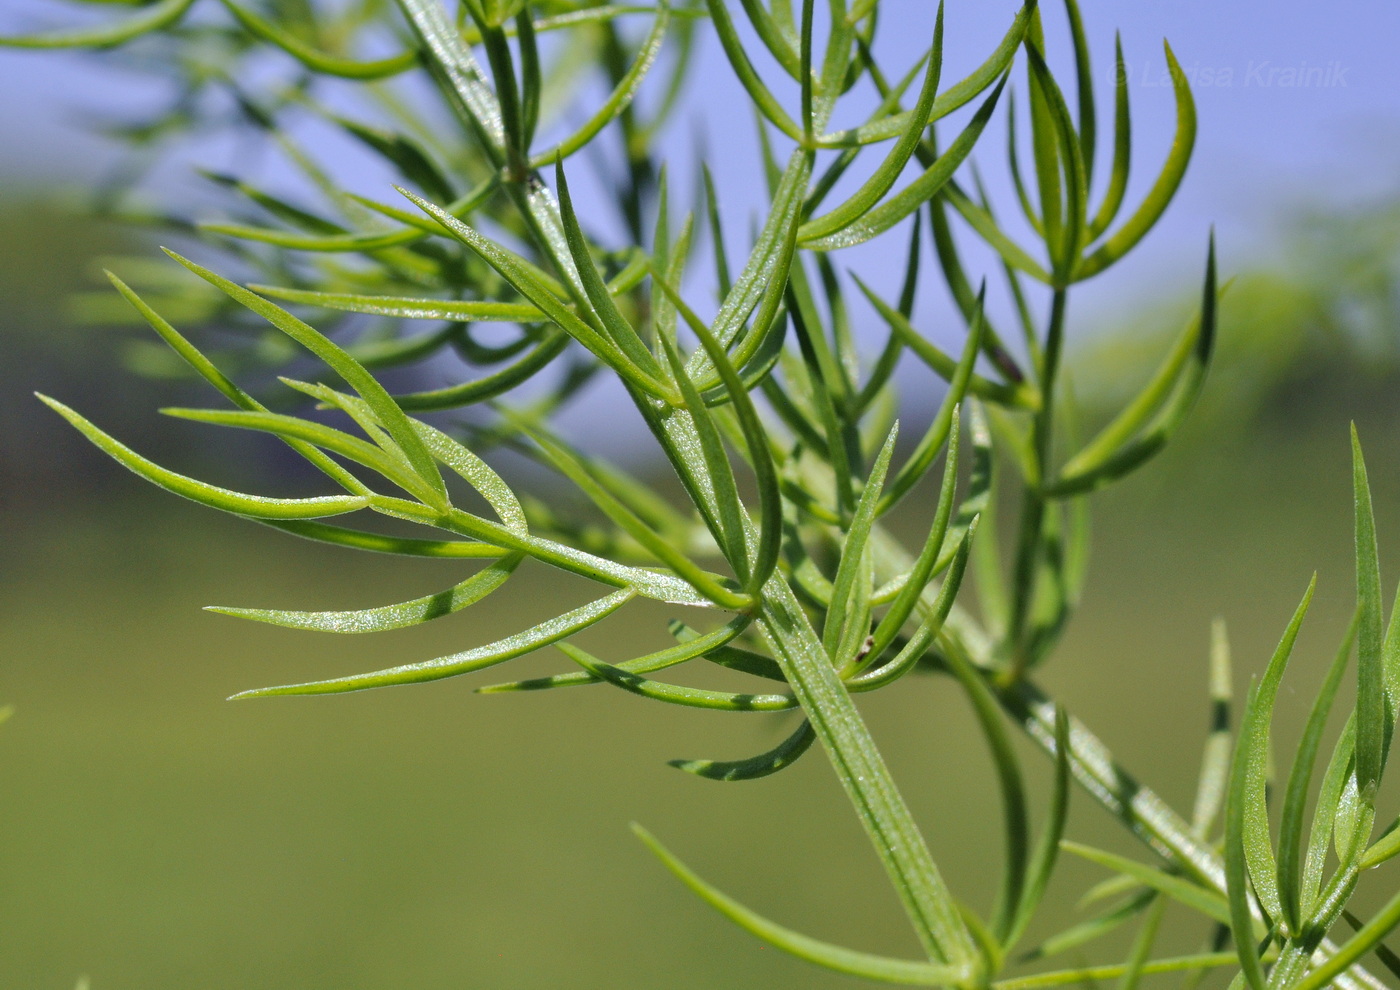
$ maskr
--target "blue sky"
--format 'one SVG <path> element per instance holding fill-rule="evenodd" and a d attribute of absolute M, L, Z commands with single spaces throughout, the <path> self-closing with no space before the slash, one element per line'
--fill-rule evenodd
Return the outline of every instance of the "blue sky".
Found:
<path fill-rule="evenodd" d="M 1350 202 L 1400 185 L 1400 62 L 1393 53 L 1400 34 L 1400 5 L 1391 0 L 1341 0 L 1328 4 L 1295 0 L 1212 2 L 1205 0 L 1083 0 L 1083 10 L 1102 85 L 1108 87 L 1114 30 L 1121 30 L 1131 71 L 1138 154 L 1136 178 L 1144 185 L 1170 134 L 1172 109 L 1160 39 L 1168 38 L 1194 82 L 1201 122 L 1197 153 L 1186 186 L 1147 254 L 1153 266 L 1199 241 L 1201 229 L 1215 222 L 1226 245 L 1268 246 L 1275 212 L 1292 201 Z M 104 144 L 81 131 L 80 118 L 142 97 L 132 78 L 103 70 L 83 56 L 0 50 L 0 162 L 11 175 L 82 185 L 96 175 L 109 154 Z M 947 13 L 947 76 L 978 62 L 1008 21 L 1016 3 L 950 0 Z M 687 117 L 704 120 L 710 143 L 735 129 L 723 116 L 737 92 L 715 45 L 701 59 L 702 98 L 692 101 Z M 926 43 L 932 5 L 928 0 L 887 0 L 883 43 L 895 65 L 912 60 Z M 74 6 L 54 0 L 6 0 L 0 15 L 0 31 L 71 23 Z M 746 153 L 715 156 L 728 193 L 739 194 L 754 179 L 747 122 L 741 120 L 737 142 Z M 1054 31 L 1058 4 L 1046 4 L 1047 21 Z M 1001 169 L 987 167 L 988 178 L 996 184 Z"/>
<path fill-rule="evenodd" d="M 1393 0 L 1336 0 L 1328 5 L 1302 0 L 1171 0 L 1081 0 L 1101 91 L 1100 120 L 1108 123 L 1114 31 L 1121 30 L 1131 83 L 1136 153 L 1129 205 L 1150 185 L 1171 138 L 1175 112 L 1161 44 L 1167 37 L 1192 81 L 1201 120 L 1195 158 L 1177 202 L 1143 246 L 1111 275 L 1079 289 L 1076 312 L 1087 325 L 1111 324 L 1135 295 L 1177 292 L 1198 282 L 1207 232 L 1214 224 L 1227 273 L 1274 252 L 1283 220 L 1297 206 L 1351 205 L 1400 188 L 1400 62 L 1393 53 L 1400 36 L 1400 5 Z M 111 160 L 107 146 L 82 131 L 79 121 L 145 98 L 133 78 L 102 69 L 89 56 L 0 51 L 0 168 L 28 180 L 83 187 Z M 693 133 L 702 133 L 721 189 L 730 233 L 744 230 L 750 212 L 760 208 L 753 129 L 742 97 L 716 44 L 703 49 L 696 71 L 700 79 L 672 137 L 682 155 Z M 981 61 L 1004 31 L 1018 5 L 1014 0 L 948 0 L 944 80 L 956 79 Z M 928 44 L 934 7 L 930 0 L 885 0 L 881 48 L 893 67 L 910 65 Z M 49 0 L 4 0 L 0 31 L 62 25 L 77 5 Z M 1066 41 L 1058 2 L 1044 0 L 1052 61 L 1066 69 Z M 996 136 L 980 159 L 994 198 L 1010 194 Z M 898 267 L 890 255 L 843 253 L 841 261 L 870 266 L 892 282 Z M 227 168 L 228 148 L 195 149 L 191 163 Z M 364 176 L 373 193 L 383 177 Z M 935 311 L 926 317 L 932 326 L 943 322 Z"/>

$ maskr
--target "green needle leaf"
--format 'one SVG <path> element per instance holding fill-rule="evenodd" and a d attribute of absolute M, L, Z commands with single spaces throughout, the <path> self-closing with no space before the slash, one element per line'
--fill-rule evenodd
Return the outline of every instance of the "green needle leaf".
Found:
<path fill-rule="evenodd" d="M 1232 767 L 1229 793 L 1226 805 L 1225 862 L 1228 915 L 1220 920 L 1230 926 L 1242 972 L 1252 990 L 1265 990 L 1265 978 L 1255 942 L 1250 887 L 1250 856 L 1251 840 L 1246 819 L 1248 810 L 1253 803 L 1252 768 L 1266 758 L 1267 744 L 1259 719 L 1249 717 L 1257 709 L 1258 685 L 1252 680 Z"/>
<path fill-rule="evenodd" d="M 1378 785 L 1384 764 L 1386 738 L 1382 628 L 1383 619 L 1375 525 L 1365 463 L 1354 423 L 1351 428 L 1355 514 L 1355 544 L 1358 620 L 1357 643 L 1358 661 L 1357 665 L 1358 681 L 1356 705 L 1356 779 L 1362 802 L 1370 802 Z"/>
<path fill-rule="evenodd" d="M 304 520 L 278 520 L 264 519 L 259 521 L 269 526 L 305 539 L 374 552 L 398 555 L 447 559 L 466 559 L 499 558 L 509 552 L 501 548 L 480 542 L 456 540 L 432 540 L 395 537 Z"/>
<path fill-rule="evenodd" d="M 208 611 L 296 629 L 351 634 L 385 631 L 416 625 L 450 614 L 477 603 L 502 586 L 524 558 L 524 553 L 514 552 L 491 564 L 478 573 L 444 591 L 399 604 L 361 610 L 311 612 L 206 606 Z"/>
<path fill-rule="evenodd" d="M 758 779 L 780 771 L 793 763 L 807 751 L 816 737 L 809 720 L 804 719 L 796 731 L 771 750 L 747 759 L 735 761 L 719 761 L 700 759 L 669 761 L 669 765 L 704 778 L 725 781 L 736 781 Z"/>
<path fill-rule="evenodd" d="M 1349 940 L 1334 952 L 1328 959 L 1295 985 L 1295 990 L 1320 990 L 1343 974 L 1346 970 L 1379 944 L 1400 922 L 1400 893 L 1389 901 Z"/>
<path fill-rule="evenodd" d="M 1203 839 L 1209 831 L 1224 802 L 1231 762 L 1231 707 L 1233 694 L 1230 647 L 1224 620 L 1219 618 L 1212 623 L 1210 657 L 1210 728 L 1206 743 L 1191 824 L 1194 832 Z"/>
<path fill-rule="evenodd" d="M 567 643 L 560 643 L 555 647 L 595 677 L 647 698 L 681 706 L 727 711 L 752 711 L 763 712 L 787 710 L 797 706 L 797 701 L 790 695 L 760 695 L 706 690 L 674 685 L 646 678 L 617 666 L 606 663 L 579 648 Z"/>
<path fill-rule="evenodd" d="M 1200 314 L 1186 328 L 1150 383 L 1108 426 L 1065 465 L 1058 479 L 1043 490 L 1052 497 L 1084 493 L 1127 474 L 1160 452 L 1188 416 L 1202 390 L 1212 359 L 1217 334 L 1218 302 L 1223 290 L 1218 289 L 1214 237 L 1210 240 Z M 1150 423 L 1143 425 L 1156 412 Z"/>
<path fill-rule="evenodd" d="M 281 49 L 314 72 L 346 79 L 369 80 L 383 79 L 403 73 L 419 63 L 417 51 L 406 51 L 391 57 L 369 61 L 358 61 L 330 55 L 307 44 L 295 35 L 231 0 L 222 0 L 225 7 L 250 34 Z"/>
<path fill-rule="evenodd" d="M 1005 83 L 1004 77 L 966 127 L 942 154 L 924 172 L 907 187 L 866 212 L 858 219 L 833 234 L 823 236 L 799 234 L 801 245 L 809 250 L 826 251 L 849 247 L 863 243 L 891 228 L 917 210 L 942 190 L 971 152 L 991 116 Z"/>
<path fill-rule="evenodd" d="M 865 216 L 893 185 L 919 146 L 932 111 L 942 65 L 943 27 L 943 4 L 940 0 L 923 86 L 906 128 L 883 162 L 861 187 L 839 206 L 822 216 L 803 223 L 798 232 L 799 241 L 805 246 L 811 241 L 836 234 Z"/>
<path fill-rule="evenodd" d="M 1011 949 L 1024 933 L 1041 901 L 1053 873 L 1068 816 L 1070 772 L 1069 757 L 1069 717 L 1062 708 L 1057 707 L 1055 727 L 1055 773 L 1050 805 L 1041 836 L 1026 868 L 1024 884 L 1004 941 L 1006 952 Z"/>
<path fill-rule="evenodd" d="M 1084 921 L 1048 938 L 1022 957 L 1022 961 L 1031 961 L 1050 957 L 1078 947 L 1096 939 L 1116 929 L 1138 915 L 1147 907 L 1158 900 L 1158 893 L 1152 889 L 1143 889 L 1129 878 L 1118 877 L 1113 879 L 1129 879 L 1137 893 L 1122 904 Z M 1236 961 L 1232 953 L 1228 961 Z"/>
<path fill-rule="evenodd" d="M 1085 280 L 1105 270 L 1131 250 L 1158 221 L 1175 195 L 1185 174 L 1193 151 L 1197 127 L 1196 108 L 1187 78 L 1176 59 L 1169 45 L 1163 42 L 1176 100 L 1177 126 L 1172 146 L 1162 170 L 1152 188 L 1136 212 L 1103 245 L 1084 260 L 1074 273 L 1075 280 Z"/>
<path fill-rule="evenodd" d="M 1301 932 L 1304 918 L 1301 848 L 1306 801 L 1323 732 L 1354 644 L 1358 621 L 1354 620 L 1335 657 L 1311 711 L 1298 747 L 1289 777 L 1280 819 L 1278 871 L 1280 895 L 1285 919 L 1291 932 Z"/>
<path fill-rule="evenodd" d="M 751 617 L 741 615 L 717 629 L 703 635 L 691 629 L 693 635 L 672 647 L 622 662 L 614 666 L 630 673 L 648 673 L 686 662 L 722 649 L 752 623 Z M 536 690 L 601 683 L 602 679 L 585 671 L 574 671 L 569 673 L 480 687 L 476 692 L 484 694 Z"/>
<path fill-rule="evenodd" d="M 1087 236 L 1090 241 L 1097 239 L 1112 223 L 1117 216 L 1125 196 L 1131 164 L 1131 126 L 1128 71 L 1124 61 L 1120 35 L 1115 40 L 1115 120 L 1114 151 L 1109 183 L 1099 209 L 1088 228 Z"/>
<path fill-rule="evenodd" d="M 840 563 L 833 584 L 831 604 L 825 617 L 822 631 L 824 648 L 838 668 L 844 668 L 853 658 L 860 641 L 866 638 L 869 625 L 870 587 L 861 577 L 869 572 L 870 562 L 867 545 L 898 431 L 897 423 L 891 430 L 874 463 L 845 536 Z"/>
<path fill-rule="evenodd" d="M 67 420 L 93 443 L 131 471 L 162 488 L 204 505 L 224 511 L 259 519 L 309 519 L 342 514 L 367 507 L 369 501 L 363 496 L 330 496 L 296 499 L 276 498 L 246 494 L 210 485 L 168 470 L 141 456 L 102 431 L 89 421 L 62 403 L 36 392 L 37 397 Z"/>
<path fill-rule="evenodd" d="M 807 135 L 775 98 L 751 63 L 746 51 L 746 46 L 736 29 L 723 0 L 707 0 L 711 21 L 725 55 L 738 79 L 753 102 L 754 107 L 785 135 L 801 144 L 807 143 Z"/>
<path fill-rule="evenodd" d="M 959 967 L 892 959 L 843 948 L 802 935 L 762 917 L 704 881 L 671 853 L 641 826 L 633 824 L 633 831 L 677 878 L 704 900 L 732 921 L 770 945 L 825 968 L 881 982 L 920 986 L 956 985 L 968 975 Z"/>
<path fill-rule="evenodd" d="M 1082 986 L 1094 986 L 1094 981 L 1121 978 L 1133 967 L 1129 964 L 1086 967 L 997 981 L 990 984 L 992 990 L 1039 990 L 1044 987 L 1078 984 Z M 1209 953 L 1149 961 L 1136 968 L 1141 976 L 1228 966 L 1237 961 L 1232 953 Z"/>
<path fill-rule="evenodd" d="M 161 0 L 144 13 L 106 25 L 64 32 L 26 36 L 0 36 L 0 47 L 11 47 L 37 49 L 68 48 L 95 48 L 119 45 L 143 35 L 169 27 L 179 22 L 195 0 Z"/>
<path fill-rule="evenodd" d="M 431 488 L 440 507 L 447 504 L 446 490 L 440 474 L 407 417 L 379 382 L 343 349 L 310 326 L 274 304 L 174 252 L 166 250 L 167 254 L 185 267 L 273 325 L 314 354 L 356 390 L 369 406 L 417 473 Z"/>
<path fill-rule="evenodd" d="M 233 696 L 230 700 L 273 696 L 330 694 L 435 680 L 483 669 L 535 651 L 573 635 L 597 623 L 629 601 L 637 593 L 631 589 L 623 589 L 510 637 L 487 645 L 448 656 L 359 675 L 299 684 L 285 685 L 245 691 Z"/>
<path fill-rule="evenodd" d="M 407 190 L 400 189 L 401 193 L 440 223 L 449 234 L 470 248 L 497 271 L 501 276 L 559 327 L 582 344 L 628 383 L 655 397 L 667 402 L 672 398 L 665 387 L 641 369 L 610 340 L 604 336 L 564 305 L 548 286 L 535 276 L 522 258 L 482 236 L 441 208 Z"/>
<path fill-rule="evenodd" d="M 1215 920 L 1228 924 L 1231 918 L 1230 908 L 1219 894 L 1185 879 L 1127 858 L 1069 841 L 1062 841 L 1061 845 L 1063 849 L 1110 869 L 1128 876 Z"/>
<path fill-rule="evenodd" d="M 660 53 L 670 21 L 671 11 L 667 0 L 659 0 L 651 32 L 642 43 L 632 64 L 597 111 L 573 134 L 548 151 L 538 154 L 531 159 L 531 166 L 537 168 L 565 159 L 587 146 L 609 124 L 629 108 L 644 79 Z"/>

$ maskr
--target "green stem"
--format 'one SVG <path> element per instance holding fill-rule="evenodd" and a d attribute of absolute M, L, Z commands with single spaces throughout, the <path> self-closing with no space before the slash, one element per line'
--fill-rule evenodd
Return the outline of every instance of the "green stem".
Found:
<path fill-rule="evenodd" d="M 1008 681 L 1013 683 L 1023 678 L 1032 660 L 1030 637 L 1026 634 L 1036 593 L 1036 573 L 1039 562 L 1046 508 L 1045 498 L 1040 494 L 1049 475 L 1053 444 L 1053 423 L 1056 379 L 1062 354 L 1067 295 L 1065 288 L 1057 288 L 1053 294 L 1040 380 L 1041 408 L 1034 414 L 1032 451 L 1034 476 L 1026 479 L 1021 510 L 1021 524 L 1013 576 L 1011 613 L 1008 620 L 1006 643 L 1010 653 L 1011 667 L 1007 674 Z"/>
<path fill-rule="evenodd" d="M 757 622 L 801 705 L 827 751 L 841 783 L 851 801 L 930 958 L 968 968 L 970 976 L 979 959 L 977 948 L 912 816 L 857 709 L 796 598 L 784 580 L 775 576 L 765 586 Z"/>

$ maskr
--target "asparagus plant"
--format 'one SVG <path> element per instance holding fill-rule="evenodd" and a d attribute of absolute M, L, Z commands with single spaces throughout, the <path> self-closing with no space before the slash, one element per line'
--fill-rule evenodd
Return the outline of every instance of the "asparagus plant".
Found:
<path fill-rule="evenodd" d="M 147 220 L 197 238 L 239 281 L 172 251 L 173 269 L 132 262 L 129 280 L 108 274 L 124 305 L 226 401 L 222 409 L 165 409 L 172 416 L 275 436 L 325 476 L 327 495 L 280 499 L 221 488 L 156 465 L 56 399 L 40 398 L 111 457 L 167 491 L 309 540 L 382 553 L 461 560 L 470 574 L 436 595 L 354 612 L 217 609 L 254 621 L 340 634 L 398 629 L 482 604 L 528 559 L 594 581 L 598 597 L 507 638 L 382 670 L 244 691 L 238 698 L 339 693 L 467 675 L 552 646 L 565 668 L 557 675 L 481 686 L 481 693 L 613 687 L 662 703 L 729 712 L 801 712 L 800 726 L 772 750 L 742 759 L 676 759 L 674 767 L 710 782 L 752 781 L 784 770 L 820 743 L 924 949 L 923 959 L 892 959 L 816 940 L 762 917 L 709 884 L 644 829 L 637 835 L 685 885 L 752 934 L 809 962 L 877 982 L 1007 990 L 1177 972 L 1191 985 L 1218 967 L 1252 990 L 1383 987 L 1373 970 L 1400 971 L 1381 939 L 1400 922 L 1400 895 L 1363 920 L 1347 909 L 1363 873 L 1400 854 L 1398 823 L 1376 831 L 1376 803 L 1400 696 L 1400 609 L 1385 617 L 1364 459 L 1354 437 L 1357 609 L 1307 722 L 1276 813 L 1266 799 L 1272 710 L 1313 586 L 1249 694 L 1233 738 L 1228 645 L 1218 629 L 1210 676 L 1213 719 L 1194 810 L 1181 814 L 1141 783 L 1035 680 L 1076 609 L 1087 568 L 1089 495 L 1149 462 L 1177 431 L 1203 388 L 1215 341 L 1219 284 L 1211 245 L 1198 309 L 1140 392 L 1087 440 L 1080 431 L 1064 366 L 1070 291 L 1123 260 L 1157 224 L 1185 177 L 1197 130 L 1192 91 L 1169 46 L 1176 134 L 1142 201 L 1126 201 L 1133 154 L 1128 80 L 1120 41 L 1106 129 L 1078 2 L 1063 0 L 1069 51 L 1049 54 L 1037 3 L 1007 10 L 1005 35 L 966 78 L 944 78 L 944 6 L 808 0 L 660 0 L 643 6 L 576 0 L 262 0 L 88 0 L 137 8 L 80 28 L 0 39 L 13 47 L 94 49 L 166 77 L 173 97 L 152 115 L 113 128 L 139 163 L 157 162 L 184 137 L 234 132 L 277 147 L 319 197 L 311 207 L 240 176 L 210 172 L 230 219 L 194 224 L 173 208 L 145 209 Z M 992 758 L 1002 801 L 1003 871 L 995 906 L 982 917 L 949 890 L 855 702 L 918 669 L 950 677 L 966 695 Z M 758 121 L 767 204 L 740 257 L 731 257 L 716 182 L 700 161 L 696 210 L 676 216 L 667 185 L 667 126 L 693 93 L 693 53 L 717 43 Z M 676 498 L 569 438 L 558 422 L 582 391 L 605 380 L 627 397 L 674 476 Z M 1109 908 L 1029 948 L 1022 944 L 1063 849 L 1112 870 Z M 644 598 L 688 608 L 667 627 L 673 645 L 639 657 L 595 656 L 573 638 Z M 357 196 L 303 138 L 309 114 L 397 174 L 397 193 Z M 1147 858 L 1132 860 L 1063 838 L 1072 782 L 1142 839 Z M 1156 958 L 1153 940 L 1169 900 L 1198 911 L 1211 932 L 1200 955 Z M 558 475 L 597 511 L 573 516 L 551 492 L 517 492 L 496 468 L 522 455 Z M 906 260 L 897 297 L 877 292 L 840 254 L 881 237 Z M 972 160 L 997 115 L 1005 120 L 1012 203 L 992 203 Z M 1125 962 L 1046 969 L 1049 960 L 1131 922 L 1140 931 Z M 939 347 L 915 311 L 931 280 L 949 293 L 965 334 L 958 354 Z M 1046 751 L 1051 799 L 1035 835 L 1014 728 Z M 1354 654 L 1356 702 L 1309 802 L 1327 720 Z M 670 668 L 709 661 L 755 679 L 747 694 L 685 687 Z M 406 365 L 470 369 L 447 387 L 389 391 L 382 369 Z M 901 406 L 894 383 L 901 361 L 945 390 L 935 410 Z M 889 65 L 875 41 L 893 23 L 928 40 L 913 65 Z M 896 506 L 920 521 L 924 536 L 905 545 L 888 525 Z M 238 334 L 217 353 L 171 321 Z M 568 183 L 587 170 L 602 200 L 580 210 Z M 130 203 L 138 167 L 109 189 L 109 203 Z M 310 366 L 308 381 L 259 374 Z M 515 327 L 506 340 L 482 332 L 486 323 Z M 1067 85 L 1047 59 L 1073 65 Z M 1035 975 L 1006 975 L 1029 958 Z"/>

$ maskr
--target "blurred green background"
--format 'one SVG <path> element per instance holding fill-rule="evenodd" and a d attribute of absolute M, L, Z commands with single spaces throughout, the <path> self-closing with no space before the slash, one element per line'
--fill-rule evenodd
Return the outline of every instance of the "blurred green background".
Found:
<path fill-rule="evenodd" d="M 712 882 L 785 924 L 873 951 L 917 953 L 857 824 L 820 754 L 768 781 L 720 786 L 665 767 L 668 758 L 748 756 L 790 731 L 784 718 L 670 709 L 606 688 L 483 698 L 470 690 L 501 673 L 337 698 L 224 702 L 235 690 L 393 665 L 477 645 L 546 616 L 543 600 L 583 601 L 588 588 L 528 568 L 491 603 L 422 628 L 362 639 L 298 634 L 199 611 L 206 604 L 345 609 L 411 598 L 461 579 L 449 562 L 405 562 L 318 547 L 157 493 L 108 463 L 29 397 L 42 388 L 178 467 L 218 475 L 201 427 L 157 423 L 156 405 L 187 400 L 182 384 L 139 379 L 119 369 L 128 345 L 122 332 L 73 325 L 66 298 L 90 282 L 96 258 L 126 243 L 50 198 L 11 195 L 0 221 L 0 701 L 16 708 L 0 736 L 0 988 L 68 988 L 85 973 L 96 990 L 164 988 L 346 990 L 417 987 L 740 988 L 853 986 L 760 946 L 693 898 L 631 836 L 626 823 L 640 820 Z M 1280 705 L 1278 744 L 1287 753 L 1351 605 L 1348 419 L 1357 419 L 1370 459 L 1383 548 L 1400 546 L 1400 339 L 1395 320 L 1400 209 L 1390 199 L 1325 219 L 1300 215 L 1289 249 L 1268 265 L 1243 266 L 1225 305 L 1220 365 L 1186 434 L 1164 457 L 1096 501 L 1095 553 L 1083 609 L 1043 680 L 1147 782 L 1187 810 L 1207 720 L 1205 656 L 1212 617 L 1228 619 L 1240 684 L 1261 668 L 1313 569 L 1321 571 L 1320 595 Z M 862 702 L 956 892 L 982 909 L 990 902 L 998 871 L 997 803 L 965 704 L 951 683 L 922 675 Z M 1192 303 L 1192 286 L 1132 304 L 1133 324 L 1080 335 L 1076 379 L 1133 387 Z M 637 608 L 589 639 L 602 656 L 619 658 L 665 642 L 666 608 Z M 1075 920 L 1075 899 L 1102 871 L 1067 861 L 1038 931 Z M 1139 854 L 1117 825 L 1076 793 L 1070 837 Z M 1182 916 L 1163 949 L 1194 950 L 1204 926 Z M 537 656 L 513 665 L 511 676 L 566 669 L 563 659 Z M 1082 387 L 1091 410 L 1110 411 L 1118 393 Z M 1044 758 L 1025 748 L 1032 779 L 1043 786 Z"/>

